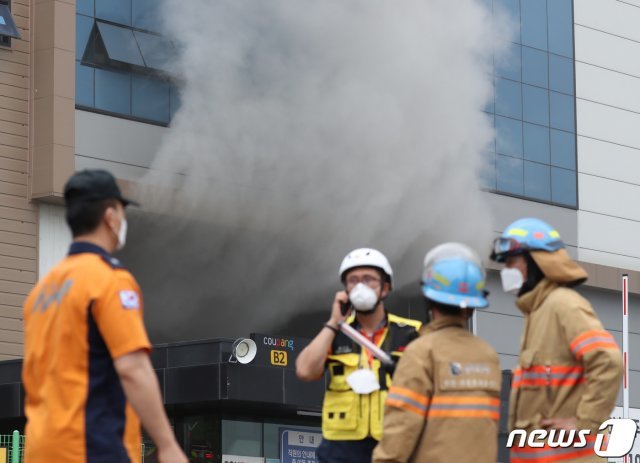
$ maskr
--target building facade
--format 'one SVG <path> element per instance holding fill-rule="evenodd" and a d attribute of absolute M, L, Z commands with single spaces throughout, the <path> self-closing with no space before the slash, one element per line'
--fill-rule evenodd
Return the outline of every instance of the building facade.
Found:
<path fill-rule="evenodd" d="M 516 28 L 507 58 L 493 64 L 495 99 L 484 109 L 494 124 L 496 136 L 492 149 L 486 152 L 482 194 L 493 210 L 495 234 L 518 217 L 537 216 L 557 226 L 573 257 L 582 263 L 591 277 L 580 291 L 592 302 L 604 324 L 621 345 L 621 275 L 629 273 L 631 294 L 630 384 L 640 384 L 640 248 L 640 213 L 635 206 L 640 190 L 640 52 L 640 2 L 636 0 L 482 0 L 488 7 L 508 12 Z M 69 241 L 61 198 L 64 182 L 76 169 L 105 168 L 114 173 L 128 190 L 147 173 L 164 137 L 170 134 L 171 119 L 180 106 L 179 87 L 164 71 L 166 63 L 158 49 L 172 52 L 159 31 L 153 0 L 11 0 L 11 14 L 21 36 L 0 47 L 0 360 L 10 361 L 0 367 L 0 390 L 11 399 L 7 413 L 1 415 L 8 427 L 21 425 L 18 366 L 22 351 L 22 302 L 37 279 L 65 254 Z M 188 348 L 189 330 L 167 339 L 169 317 L 156 317 L 148 310 L 152 341 L 161 344 L 154 360 L 162 375 L 166 401 L 178 433 L 195 462 L 224 454 L 275 459 L 283 429 L 317 431 L 320 388 L 310 386 L 298 397 L 266 398 L 257 409 L 250 398 L 255 389 L 245 389 L 245 396 L 224 397 L 218 388 L 226 377 L 231 340 L 250 334 L 222 316 L 210 329 L 195 331 L 194 337 L 218 338 L 214 357 L 194 361 L 205 342 Z M 496 348 L 506 371 L 515 365 L 523 322 L 511 296 L 503 294 L 496 270 L 489 264 L 490 309 L 477 315 L 475 330 Z M 141 280 L 149 306 L 166 305 L 162 276 L 154 273 L 163 256 L 127 250 L 123 257 Z M 319 311 L 272 328 L 275 335 L 310 337 L 327 314 Z M 133 215 L 132 228 L 141 227 L 133 239 L 142 239 L 157 226 L 171 227 L 171 221 L 140 212 Z M 411 289 L 398 298 L 399 315 L 421 314 L 420 298 Z M 211 390 L 171 396 L 169 381 L 212 384 Z M 631 407 L 640 408 L 640 387 L 631 387 Z M 273 366 L 265 363 L 253 379 L 273 375 Z M 177 294 L 168 304 L 177 306 L 188 296 Z M 289 368 L 281 384 L 295 384 Z M 177 240 L 184 229 L 176 227 Z M 214 301 L 231 306 L 233 301 Z"/>

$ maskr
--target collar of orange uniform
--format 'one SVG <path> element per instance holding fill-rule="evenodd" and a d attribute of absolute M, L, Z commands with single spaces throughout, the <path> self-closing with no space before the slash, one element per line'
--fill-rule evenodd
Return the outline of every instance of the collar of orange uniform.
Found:
<path fill-rule="evenodd" d="M 521 311 L 526 314 L 533 312 L 539 308 L 550 293 L 559 286 L 558 284 L 545 278 L 539 282 L 534 289 L 521 296 L 516 300 L 516 304 Z"/>
<path fill-rule="evenodd" d="M 452 326 L 465 327 L 467 322 L 463 317 L 455 316 L 441 315 L 438 319 L 434 320 L 421 329 L 422 333 L 427 333 L 436 331 Z"/>

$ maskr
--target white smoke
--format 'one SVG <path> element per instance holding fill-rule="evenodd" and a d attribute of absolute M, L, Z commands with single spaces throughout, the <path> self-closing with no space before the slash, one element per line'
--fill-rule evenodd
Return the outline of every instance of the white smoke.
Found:
<path fill-rule="evenodd" d="M 495 48 L 499 56 L 509 39 L 505 24 L 492 16 L 478 0 L 189 0 L 167 0 L 164 9 L 168 34 L 181 51 L 173 69 L 183 84 L 182 105 L 146 179 L 142 200 L 147 210 L 188 217 L 181 228 L 164 234 L 159 226 L 155 244 L 175 253 L 175 263 L 189 273 L 176 282 L 174 274 L 160 272 L 156 278 L 191 294 L 172 327 L 178 326 L 179 317 L 207 314 L 218 303 L 217 315 L 231 310 L 240 318 L 251 312 L 253 319 L 238 321 L 240 335 L 252 329 L 267 330 L 320 296 L 329 308 L 341 258 L 352 248 L 372 245 L 387 254 L 396 270 L 397 287 L 418 279 L 423 253 L 441 241 L 463 241 L 484 252 L 491 237 L 491 216 L 479 193 L 480 156 L 494 136 L 489 117 L 481 111 L 491 96 L 491 64 Z M 188 286 L 197 279 L 210 282 L 206 288 Z"/>

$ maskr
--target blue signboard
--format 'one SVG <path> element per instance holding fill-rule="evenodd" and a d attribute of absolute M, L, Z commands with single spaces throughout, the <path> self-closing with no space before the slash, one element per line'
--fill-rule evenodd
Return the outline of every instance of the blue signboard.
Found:
<path fill-rule="evenodd" d="M 316 455 L 316 451 L 322 439 L 322 434 L 305 430 L 280 428 L 281 441 L 280 452 L 281 463 L 318 463 L 319 461 Z"/>

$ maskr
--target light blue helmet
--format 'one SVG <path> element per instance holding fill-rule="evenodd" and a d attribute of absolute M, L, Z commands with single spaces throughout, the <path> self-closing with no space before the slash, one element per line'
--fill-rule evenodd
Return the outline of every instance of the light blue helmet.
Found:
<path fill-rule="evenodd" d="M 542 251 L 553 252 L 565 247 L 558 231 L 542 220 L 534 218 L 524 218 L 516 221 L 507 227 L 501 236 L 495 240 L 493 250 L 491 255 L 491 259 L 497 262 L 504 262 L 508 256 L 520 254 L 529 251 Z"/>
<path fill-rule="evenodd" d="M 477 254 L 468 246 L 458 243 L 445 243 L 434 248 L 425 256 L 422 280 L 423 293 L 425 297 L 438 303 L 463 308 L 485 308 L 489 305 L 486 298 L 485 283 L 485 271 Z"/>

